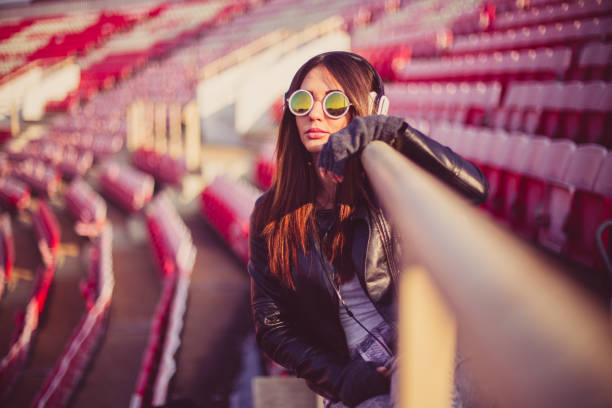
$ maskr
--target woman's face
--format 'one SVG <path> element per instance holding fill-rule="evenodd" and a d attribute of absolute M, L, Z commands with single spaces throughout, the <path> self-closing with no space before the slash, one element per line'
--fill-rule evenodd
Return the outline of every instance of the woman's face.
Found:
<path fill-rule="evenodd" d="M 314 105 L 311 111 L 307 115 L 295 117 L 300 138 L 304 146 L 315 158 L 321 150 L 323 145 L 328 141 L 329 135 L 347 126 L 350 120 L 350 114 L 347 114 L 340 118 L 334 119 L 327 117 L 324 112 L 322 104 L 323 100 L 328 93 L 335 90 L 345 92 L 342 87 L 331 74 L 326 67 L 322 65 L 318 65 L 311 70 L 305 77 L 299 88 L 310 91 L 314 98 Z"/>

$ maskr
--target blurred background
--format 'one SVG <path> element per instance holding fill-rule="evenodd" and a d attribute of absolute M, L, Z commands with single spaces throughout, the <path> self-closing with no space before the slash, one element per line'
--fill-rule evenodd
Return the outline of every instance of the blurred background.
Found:
<path fill-rule="evenodd" d="M 253 338 L 246 267 L 249 214 L 256 198 L 270 186 L 274 173 L 274 142 L 282 109 L 282 96 L 298 67 L 316 53 L 332 50 L 351 50 L 368 58 L 384 79 L 391 114 L 404 117 L 412 125 L 479 165 L 491 183 L 490 198 L 478 211 L 547 262 L 609 318 L 611 291 L 612 129 L 612 0 L 339 0 L 39 1 L 1 0 L 0 5 L 0 225 L 0 407 L 65 406 L 75 407 L 154 406 L 250 407 L 254 405 L 251 380 L 258 376 L 285 378 L 288 373 L 259 354 Z M 290 391 L 296 402 L 305 388 Z"/>

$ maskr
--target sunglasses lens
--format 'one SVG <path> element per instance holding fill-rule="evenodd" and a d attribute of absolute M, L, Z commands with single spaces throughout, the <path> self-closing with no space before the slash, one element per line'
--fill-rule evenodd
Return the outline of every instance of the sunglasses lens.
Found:
<path fill-rule="evenodd" d="M 348 111 L 350 104 L 347 96 L 340 92 L 333 92 L 328 94 L 324 102 L 324 106 L 327 113 L 330 117 L 340 117 L 344 115 Z"/>
<path fill-rule="evenodd" d="M 311 95 L 307 91 L 303 90 L 294 92 L 289 101 L 289 107 L 291 111 L 294 115 L 304 115 L 309 112 L 313 104 L 313 100 Z"/>

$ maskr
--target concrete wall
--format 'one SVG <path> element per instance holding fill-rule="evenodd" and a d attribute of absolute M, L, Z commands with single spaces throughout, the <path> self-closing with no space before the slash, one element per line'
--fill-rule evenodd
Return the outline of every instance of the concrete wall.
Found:
<path fill-rule="evenodd" d="M 266 124 L 268 112 L 273 103 L 288 89 L 291 79 L 299 67 L 311 57 L 319 53 L 334 50 L 350 50 L 350 36 L 344 32 L 334 32 L 314 40 L 292 50 L 287 50 L 287 45 L 282 43 L 275 45 L 235 66 L 199 83 L 197 90 L 198 107 L 202 121 L 204 142 L 227 144 L 236 144 L 240 142 L 243 135 L 257 130 L 258 124 Z"/>

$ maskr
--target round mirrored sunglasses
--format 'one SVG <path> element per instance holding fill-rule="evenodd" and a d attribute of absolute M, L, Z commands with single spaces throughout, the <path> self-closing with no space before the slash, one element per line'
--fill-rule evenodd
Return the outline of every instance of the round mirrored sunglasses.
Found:
<path fill-rule="evenodd" d="M 335 119 L 343 117 L 349 110 L 351 104 L 347 96 L 342 91 L 332 91 L 327 94 L 323 100 L 322 104 L 324 113 L 330 118 Z M 311 112 L 314 105 L 314 98 L 311 92 L 301 89 L 294 91 L 287 100 L 287 105 L 290 111 L 296 116 L 304 116 Z"/>

